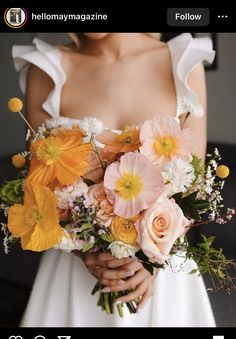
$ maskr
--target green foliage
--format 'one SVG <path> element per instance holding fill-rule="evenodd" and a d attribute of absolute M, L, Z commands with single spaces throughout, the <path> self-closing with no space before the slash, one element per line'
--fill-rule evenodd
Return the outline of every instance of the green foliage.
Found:
<path fill-rule="evenodd" d="M 160 268 L 164 268 L 164 265 L 158 264 L 159 263 L 154 263 L 150 262 L 148 257 L 144 254 L 142 250 L 140 250 L 140 251 L 136 253 L 136 256 L 142 264 L 145 269 L 152 275 L 153 275 L 154 268 L 158 269 Z"/>
<path fill-rule="evenodd" d="M 15 203 L 23 203 L 24 190 L 23 189 L 23 180 L 21 179 L 17 179 L 19 180 L 6 181 L 0 188 L 0 199 L 5 203 L 10 206 L 14 204 Z"/>
<path fill-rule="evenodd" d="M 236 262 L 232 260 L 226 258 L 223 252 L 222 248 L 218 249 L 213 248 L 212 244 L 213 245 L 215 238 L 214 236 L 207 237 L 201 234 L 202 241 L 196 244 L 196 246 L 191 246 L 188 242 L 186 236 L 183 242 L 178 240 L 174 246 L 172 250 L 172 254 L 178 255 L 179 252 L 184 252 L 187 259 L 192 259 L 197 263 L 197 268 L 189 272 L 189 274 L 209 274 L 213 285 L 213 290 L 225 289 L 229 293 L 231 289 L 235 289 L 234 280 L 235 278 L 230 277 L 227 271 L 231 268 L 236 268 Z"/>
<path fill-rule="evenodd" d="M 83 247 L 82 252 L 86 252 L 90 250 L 94 245 L 94 243 L 87 242 Z"/>
<path fill-rule="evenodd" d="M 203 167 L 201 158 L 194 154 L 192 156 L 192 161 L 191 163 L 193 167 L 194 171 L 194 172 L 196 179 L 201 175 L 203 171 Z"/>
<path fill-rule="evenodd" d="M 193 219 L 197 221 L 201 221 L 201 217 L 200 212 L 210 208 L 210 204 L 208 201 L 204 200 L 196 200 L 198 192 L 196 191 L 184 197 L 182 192 L 176 194 L 171 197 L 175 199 L 175 202 L 179 205 L 183 212 L 186 218 L 187 217 Z"/>
<path fill-rule="evenodd" d="M 83 181 L 89 186 L 91 186 L 95 184 L 95 182 L 87 178 L 83 178 Z"/>
<path fill-rule="evenodd" d="M 113 241 L 113 239 L 110 234 L 106 233 L 104 233 L 100 236 L 102 237 L 100 238 L 106 242 L 112 243 Z"/>

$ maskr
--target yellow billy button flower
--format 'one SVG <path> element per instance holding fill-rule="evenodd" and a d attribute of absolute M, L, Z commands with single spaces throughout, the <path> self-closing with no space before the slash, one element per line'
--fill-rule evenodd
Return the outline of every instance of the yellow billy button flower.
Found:
<path fill-rule="evenodd" d="M 18 98 L 11 98 L 10 100 L 9 98 L 8 104 L 8 108 L 10 112 L 16 113 L 22 110 L 23 106 L 23 105 L 22 101 Z"/>
<path fill-rule="evenodd" d="M 136 243 L 137 235 L 138 235 L 134 224 L 138 218 L 138 216 L 131 218 L 124 218 L 119 216 L 115 216 L 113 220 L 111 226 L 111 231 L 112 237 L 116 240 L 122 241 L 123 242 L 127 244 L 135 245 Z"/>
<path fill-rule="evenodd" d="M 19 154 L 15 154 L 12 158 L 12 163 L 15 168 L 21 168 L 25 165 L 26 161 L 25 157 L 23 155 Z"/>
<path fill-rule="evenodd" d="M 37 136 L 33 128 L 21 112 L 22 108 L 23 108 L 23 104 L 21 100 L 22 99 L 16 98 L 10 98 L 8 102 L 8 107 L 9 111 L 14 113 L 18 113 L 30 129 L 36 138 L 37 138 Z"/>
<path fill-rule="evenodd" d="M 224 165 L 221 165 L 217 166 L 216 170 L 216 174 L 219 178 L 224 179 L 228 177 L 230 172 L 228 167 Z"/>

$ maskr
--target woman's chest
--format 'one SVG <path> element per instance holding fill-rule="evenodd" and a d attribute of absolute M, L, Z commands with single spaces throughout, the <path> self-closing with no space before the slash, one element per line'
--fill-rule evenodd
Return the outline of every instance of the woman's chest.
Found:
<path fill-rule="evenodd" d="M 175 115 L 176 111 L 176 100 L 175 89 L 171 69 L 171 65 L 153 62 L 144 62 L 122 63 L 112 65 L 107 65 L 91 64 L 88 66 L 80 67 L 69 73 L 67 80 L 62 90 L 61 107 L 61 114 L 72 118 L 79 119 L 85 116 L 95 116 L 103 121 L 108 127 L 119 128 L 126 124 L 138 123 L 141 122 L 157 113 L 165 113 L 171 115 Z"/>

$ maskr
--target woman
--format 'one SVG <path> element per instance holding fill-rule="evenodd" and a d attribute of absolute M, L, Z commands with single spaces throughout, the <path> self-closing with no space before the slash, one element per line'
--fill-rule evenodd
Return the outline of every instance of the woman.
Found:
<path fill-rule="evenodd" d="M 62 116 L 72 118 L 78 125 L 83 117 L 95 117 L 103 121 L 105 126 L 117 130 L 128 124 L 138 124 L 158 113 L 164 113 L 175 117 L 185 127 L 191 128 L 198 143 L 198 155 L 204 159 L 206 146 L 206 93 L 204 71 L 201 62 L 206 58 L 210 63 L 214 57 L 210 39 L 193 39 L 190 34 L 182 34 L 166 44 L 160 41 L 158 33 L 85 33 L 80 35 L 72 34 L 73 43 L 63 48 L 54 47 L 38 39 L 34 39 L 34 46 L 13 46 L 13 53 L 16 69 L 21 71 L 20 81 L 22 90 L 26 93 L 27 119 L 35 129 L 48 118 Z M 202 279 L 188 274 L 196 265 L 191 260 L 185 263 L 184 271 L 175 274 L 169 269 L 150 275 L 137 260 L 127 259 L 116 259 L 108 254 L 88 254 L 79 259 L 79 253 L 69 254 L 54 250 L 44 254 L 27 309 L 21 324 L 23 326 L 207 326 L 215 326 L 213 315 Z M 129 294 L 116 300 L 116 304 L 137 298 L 141 300 L 136 315 L 126 314 L 123 320 L 116 315 L 107 315 L 96 306 L 96 300 L 90 293 L 97 278 L 104 286 L 104 291 L 131 290 Z M 96 181 L 101 176 L 100 169 L 89 172 L 88 177 Z M 203 117 L 199 118 L 202 108 L 205 112 Z M 188 110 L 192 113 L 185 122 Z M 177 264 L 179 259 L 175 257 L 173 261 Z"/>

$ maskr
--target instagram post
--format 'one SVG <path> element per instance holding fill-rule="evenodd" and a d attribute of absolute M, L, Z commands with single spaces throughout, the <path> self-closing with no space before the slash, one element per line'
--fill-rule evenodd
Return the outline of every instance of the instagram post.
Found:
<path fill-rule="evenodd" d="M 236 105 L 236 8 L 229 7 L 188 6 L 184 7 L 122 6 L 87 6 L 83 3 L 74 6 L 56 7 L 10 1 L 8 5 L 1 5 L 0 62 L 0 145 L 0 329 L 4 338 L 65 339 L 78 337 L 80 328 L 154 328 L 158 331 L 191 335 L 193 331 L 207 338 L 221 339 L 233 337 L 236 325 L 236 159 L 235 109 Z"/>

